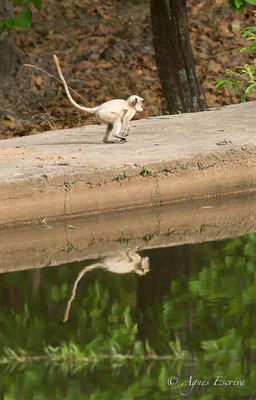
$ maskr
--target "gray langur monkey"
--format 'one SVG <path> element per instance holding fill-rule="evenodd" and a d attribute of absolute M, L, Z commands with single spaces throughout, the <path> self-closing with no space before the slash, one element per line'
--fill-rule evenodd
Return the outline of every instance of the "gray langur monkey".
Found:
<path fill-rule="evenodd" d="M 110 256 L 106 257 L 100 262 L 95 263 L 91 265 L 87 266 L 81 270 L 76 279 L 73 286 L 72 294 L 67 304 L 63 322 L 67 321 L 69 317 L 69 312 L 73 299 L 75 298 L 77 286 L 79 282 L 85 273 L 92 271 L 98 268 L 102 268 L 114 273 L 123 274 L 134 272 L 141 276 L 146 275 L 149 271 L 149 257 L 142 257 L 134 251 L 130 250 L 123 254 L 116 256 Z"/>
<path fill-rule="evenodd" d="M 117 99 L 112 100 L 105 102 L 97 107 L 91 108 L 82 106 L 75 102 L 70 93 L 68 87 L 61 70 L 57 56 L 53 54 L 53 58 L 57 68 L 58 73 L 64 86 L 67 96 L 69 100 L 74 106 L 80 110 L 96 115 L 101 121 L 107 125 L 106 133 L 103 139 L 103 143 L 118 143 L 126 141 L 125 136 L 127 136 L 129 132 L 129 122 L 133 117 L 137 111 L 142 113 L 143 109 L 143 103 L 144 99 L 136 95 L 130 96 L 127 100 Z M 120 133 L 122 129 L 122 123 L 123 125 L 123 131 L 120 137 Z M 118 139 L 120 140 L 113 140 L 112 136 Z"/>

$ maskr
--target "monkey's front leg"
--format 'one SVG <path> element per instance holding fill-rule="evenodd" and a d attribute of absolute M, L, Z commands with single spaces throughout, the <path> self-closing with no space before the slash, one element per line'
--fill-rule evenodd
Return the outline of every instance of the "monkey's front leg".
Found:
<path fill-rule="evenodd" d="M 123 138 L 124 136 L 128 136 L 130 132 L 130 130 L 129 125 L 128 127 L 124 127 L 122 133 Z"/>
<path fill-rule="evenodd" d="M 129 122 L 133 117 L 135 113 L 135 110 L 128 110 L 126 114 L 124 115 L 123 120 L 123 129 L 122 136 L 128 136 L 130 130 L 129 126 Z"/>
<path fill-rule="evenodd" d="M 124 142 L 126 142 L 126 139 L 121 136 L 120 137 L 121 125 L 121 118 L 119 117 L 120 118 L 115 118 L 114 122 L 113 123 L 113 128 L 112 133 L 113 137 L 120 139 L 121 143 Z"/>
<path fill-rule="evenodd" d="M 123 125 L 122 134 L 123 138 L 124 136 L 128 136 L 130 131 L 129 124 L 129 120 L 123 120 Z"/>

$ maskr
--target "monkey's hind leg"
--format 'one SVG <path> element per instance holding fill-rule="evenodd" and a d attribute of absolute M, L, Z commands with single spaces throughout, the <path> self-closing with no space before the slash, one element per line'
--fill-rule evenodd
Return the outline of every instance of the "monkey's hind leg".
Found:
<path fill-rule="evenodd" d="M 121 142 L 126 142 L 126 139 L 122 136 L 120 136 L 121 127 L 122 127 L 121 123 L 121 119 L 120 118 L 116 118 L 113 123 L 113 133 L 112 131 L 113 136 L 121 140 Z"/>
<path fill-rule="evenodd" d="M 109 124 L 108 122 L 105 135 L 103 139 L 103 142 L 106 143 L 119 143 L 119 141 L 117 141 L 111 140 L 112 136 L 113 126 L 110 122 Z"/>
<path fill-rule="evenodd" d="M 115 129 L 112 123 L 108 123 L 107 126 L 105 135 L 103 139 L 103 142 L 106 143 L 118 143 L 126 141 L 123 137 L 118 136 L 114 134 L 115 130 Z M 121 140 L 112 140 L 112 136 L 116 137 L 117 138 Z"/>

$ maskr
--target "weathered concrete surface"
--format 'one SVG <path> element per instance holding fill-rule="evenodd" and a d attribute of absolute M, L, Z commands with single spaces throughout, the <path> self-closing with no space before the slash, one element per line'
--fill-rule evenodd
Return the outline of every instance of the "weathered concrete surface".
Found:
<path fill-rule="evenodd" d="M 39 221 L 44 217 L 53 218 L 111 210 L 180 201 L 251 189 L 256 187 L 256 102 L 225 107 L 221 109 L 199 113 L 160 117 L 132 122 L 132 131 L 126 144 L 102 144 L 104 127 L 94 126 L 70 130 L 52 131 L 33 136 L 11 139 L 0 142 L 0 225 L 4 226 L 18 222 Z M 153 176 L 144 177 L 140 175 L 144 165 L 152 170 Z M 128 177 L 118 183 L 114 177 L 125 170 Z"/>

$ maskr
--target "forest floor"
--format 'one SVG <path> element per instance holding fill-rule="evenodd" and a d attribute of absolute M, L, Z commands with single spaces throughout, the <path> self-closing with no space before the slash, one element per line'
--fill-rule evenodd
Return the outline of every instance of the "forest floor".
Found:
<path fill-rule="evenodd" d="M 138 117 L 143 118 L 167 114 L 154 57 L 149 0 L 82 0 L 63 0 L 57 3 L 52 0 L 43 0 L 43 9 L 40 13 L 34 12 L 32 28 L 28 31 L 16 30 L 16 44 L 28 57 L 29 63 L 46 70 L 57 77 L 51 54 L 57 53 L 64 74 L 70 86 L 86 100 L 77 99 L 81 104 L 94 106 L 113 98 L 127 98 L 132 93 L 140 94 L 146 101 L 145 111 Z M 245 45 L 245 41 L 237 35 L 237 28 L 255 25 L 254 9 L 249 7 L 239 17 L 229 8 L 227 0 L 187 0 L 190 36 L 198 75 L 210 108 L 238 102 L 239 97 L 233 98 L 227 88 L 217 93 L 213 81 L 217 78 L 221 78 L 227 69 L 235 70 L 237 66 L 247 62 L 244 55 L 234 50 Z M 39 70 L 26 67 L 22 69 L 21 76 L 30 75 L 30 89 L 27 93 L 27 102 L 21 97 L 19 102 L 19 92 L 14 96 L 10 94 L 5 111 L 0 120 L 0 139 L 39 133 L 51 129 L 71 128 L 96 123 L 95 119 L 76 110 L 68 101 L 60 84 Z"/>

